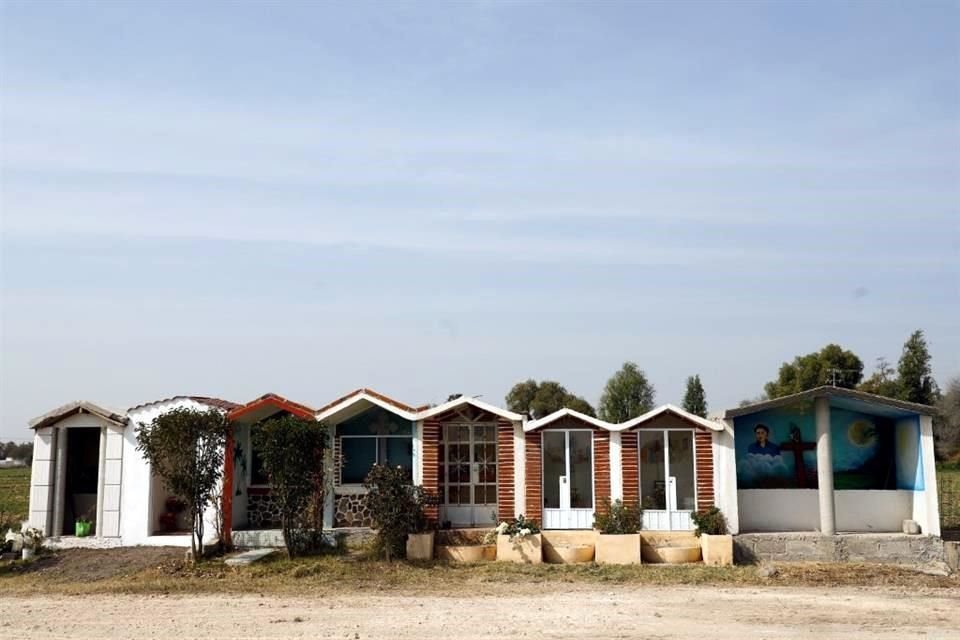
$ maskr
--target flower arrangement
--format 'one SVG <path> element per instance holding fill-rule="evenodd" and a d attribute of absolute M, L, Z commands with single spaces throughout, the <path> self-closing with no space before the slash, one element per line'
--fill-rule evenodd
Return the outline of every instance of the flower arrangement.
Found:
<path fill-rule="evenodd" d="M 28 527 L 21 532 L 23 541 L 23 547 L 37 551 L 41 549 L 44 539 L 43 531 L 35 527 Z"/>
<path fill-rule="evenodd" d="M 492 530 L 485 535 L 484 542 L 487 544 L 495 543 L 498 535 L 506 535 L 510 537 L 511 541 L 522 539 L 541 532 L 539 526 L 535 520 L 526 519 L 522 514 L 515 518 L 509 521 L 502 521 Z"/>

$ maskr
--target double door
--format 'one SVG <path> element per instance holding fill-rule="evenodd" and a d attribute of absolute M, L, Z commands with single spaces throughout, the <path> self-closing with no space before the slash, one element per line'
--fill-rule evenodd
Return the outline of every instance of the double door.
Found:
<path fill-rule="evenodd" d="M 497 427 L 491 423 L 462 425 L 448 425 L 444 427 L 443 454 L 441 465 L 442 491 L 441 520 L 448 521 L 455 527 L 491 526 L 496 521 L 497 499 Z"/>

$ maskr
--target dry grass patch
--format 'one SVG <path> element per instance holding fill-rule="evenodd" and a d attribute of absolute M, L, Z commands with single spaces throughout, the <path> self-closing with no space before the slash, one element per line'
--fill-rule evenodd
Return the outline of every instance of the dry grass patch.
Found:
<path fill-rule="evenodd" d="M 62 593 L 69 594 L 243 593 L 248 594 L 319 595 L 384 592 L 441 596 L 500 595 L 535 585 L 539 591 L 566 590 L 604 585 L 669 586 L 685 585 L 738 586 L 885 586 L 942 589 L 960 589 L 960 578 L 931 576 L 892 566 L 848 564 L 780 563 L 776 577 L 763 578 L 754 566 L 716 567 L 701 565 L 670 566 L 665 565 L 605 566 L 592 565 L 520 565 L 504 563 L 467 564 L 380 562 L 340 556 L 327 556 L 287 560 L 280 552 L 248 567 L 229 567 L 217 559 L 194 566 L 183 563 L 183 549 L 141 548 L 104 550 L 67 550 L 40 558 L 36 562 L 0 572 L 0 591 L 12 594 Z"/>

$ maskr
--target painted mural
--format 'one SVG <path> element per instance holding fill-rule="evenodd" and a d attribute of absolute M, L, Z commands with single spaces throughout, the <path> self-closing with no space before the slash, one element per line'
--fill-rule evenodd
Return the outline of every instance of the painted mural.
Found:
<path fill-rule="evenodd" d="M 919 426 L 915 420 L 895 420 L 832 407 L 831 414 L 831 438 L 833 454 L 834 488 L 838 490 L 867 489 L 877 490 L 922 488 L 922 470 L 918 470 L 919 462 Z M 816 429 L 813 411 L 811 407 L 775 409 L 735 419 L 735 434 L 738 489 L 817 489 Z"/>

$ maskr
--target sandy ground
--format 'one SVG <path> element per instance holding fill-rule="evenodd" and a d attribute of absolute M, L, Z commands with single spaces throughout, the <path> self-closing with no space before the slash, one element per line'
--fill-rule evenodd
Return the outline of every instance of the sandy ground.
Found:
<path fill-rule="evenodd" d="M 594 588 L 551 589 L 546 593 L 473 597 L 411 597 L 395 595 L 352 595 L 326 599 L 217 595 L 179 596 L 137 596 L 115 595 L 74 597 L 52 596 L 18 598 L 3 603 L 0 633 L 18 638 L 176 639 L 201 638 L 249 639 L 298 638 L 394 639 L 399 638 L 634 638 L 657 639 L 679 638 L 716 639 L 840 638 L 955 639 L 960 637 L 960 592 L 940 590 L 919 594 L 900 589 L 745 588 L 731 589 L 678 587 L 658 588 Z"/>

